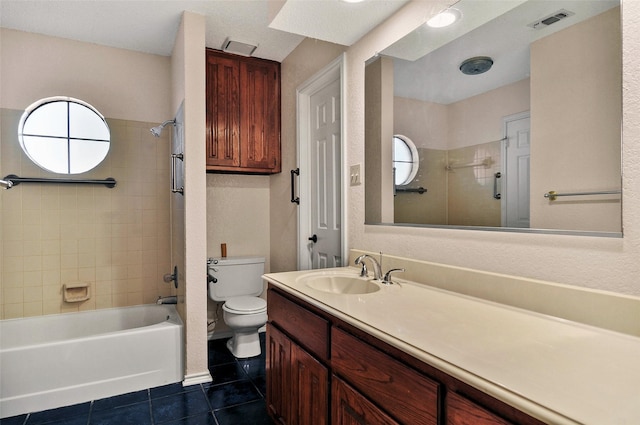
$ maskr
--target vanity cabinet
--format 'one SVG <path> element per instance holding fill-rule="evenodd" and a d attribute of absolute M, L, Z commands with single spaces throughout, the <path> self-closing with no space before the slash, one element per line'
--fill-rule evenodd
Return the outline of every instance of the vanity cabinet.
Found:
<path fill-rule="evenodd" d="M 324 425 L 328 424 L 328 387 L 329 383 L 328 369 L 312 356 L 276 328 L 268 323 L 267 334 L 267 368 L 270 378 L 267 383 L 267 391 L 269 395 L 267 404 L 270 413 L 278 423 L 291 425 L 300 424 L 307 424 Z"/>
<path fill-rule="evenodd" d="M 357 391 L 335 375 L 332 379 L 332 408 L 331 417 L 333 425 L 348 425 L 357 424 L 380 425 L 398 425 L 400 424 L 385 413 Z"/>
<path fill-rule="evenodd" d="M 270 415 L 279 423 L 293 425 L 309 424 L 364 425 L 541 425 L 541 422 L 390 345 L 330 314 L 270 284 L 268 291 L 267 356 L 267 403 Z"/>
<path fill-rule="evenodd" d="M 267 404 L 270 415 L 280 424 L 293 425 L 301 424 L 318 425 L 329 425 L 329 368 L 322 363 L 328 358 L 329 321 L 309 311 L 274 291 L 268 292 L 270 306 L 268 311 L 269 319 L 267 326 L 267 358 L 266 362 L 267 376 Z"/>
<path fill-rule="evenodd" d="M 280 64 L 272 61 L 229 54 L 207 48 L 206 53 L 206 169 L 210 172 L 219 172 L 265 174 L 281 172 L 280 117 Z"/>
<path fill-rule="evenodd" d="M 512 425 L 512 422 L 509 422 L 497 416 L 473 402 L 451 391 L 447 396 L 446 400 L 447 422 L 448 425 Z"/>
<path fill-rule="evenodd" d="M 334 374 L 342 377 L 367 398 L 375 400 L 376 404 L 403 423 L 419 425 L 437 425 L 438 411 L 438 383 L 437 383 L 397 360 L 339 328 L 333 327 L 331 334 L 331 365 Z"/>

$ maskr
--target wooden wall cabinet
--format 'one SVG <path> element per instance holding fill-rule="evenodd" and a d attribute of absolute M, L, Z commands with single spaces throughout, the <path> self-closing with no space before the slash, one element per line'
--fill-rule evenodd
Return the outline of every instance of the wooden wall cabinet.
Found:
<path fill-rule="evenodd" d="M 250 174 L 272 174 L 281 172 L 281 154 L 280 129 L 281 121 L 280 82 L 280 63 L 256 58 L 250 58 L 229 54 L 215 50 L 206 49 L 206 169 L 210 172 L 245 173 Z"/>
<path fill-rule="evenodd" d="M 436 369 L 331 315 L 271 285 L 268 291 L 267 357 L 267 402 L 269 413 L 276 422 L 285 425 L 423 425 L 542 425 L 540 421 Z"/>

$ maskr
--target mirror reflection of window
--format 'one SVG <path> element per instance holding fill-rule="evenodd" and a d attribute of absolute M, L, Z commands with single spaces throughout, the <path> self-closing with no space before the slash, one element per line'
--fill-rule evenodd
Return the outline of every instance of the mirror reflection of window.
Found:
<path fill-rule="evenodd" d="M 419 158 L 416 146 L 408 137 L 401 135 L 395 135 L 393 138 L 393 163 L 396 186 L 401 186 L 409 184 L 416 176 L 419 166 Z"/>
<path fill-rule="evenodd" d="M 108 153 L 110 145 L 110 131 L 105 119 L 94 107 L 83 101 L 67 97 L 54 97 L 39 100 L 28 107 L 25 111 L 20 121 L 18 133 L 20 144 L 23 150 L 34 163 L 45 170 L 61 174 L 77 174 L 86 172 L 94 168 L 102 162 Z"/>

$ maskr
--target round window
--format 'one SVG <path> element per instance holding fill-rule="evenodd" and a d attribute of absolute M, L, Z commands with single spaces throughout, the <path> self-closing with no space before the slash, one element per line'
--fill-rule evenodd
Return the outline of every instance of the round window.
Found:
<path fill-rule="evenodd" d="M 78 174 L 91 170 L 103 161 L 109 151 L 110 143 L 110 131 L 105 119 L 94 107 L 83 101 L 67 97 L 53 97 L 39 100 L 28 107 L 23 114 L 19 124 L 18 135 L 20 144 L 23 150 L 32 161 L 43 169 L 56 173 L 65 174 Z"/>
<path fill-rule="evenodd" d="M 416 176 L 419 166 L 419 158 L 416 146 L 408 137 L 400 135 L 395 135 L 393 138 L 393 163 L 395 178 L 395 185 L 399 186 L 409 184 Z"/>

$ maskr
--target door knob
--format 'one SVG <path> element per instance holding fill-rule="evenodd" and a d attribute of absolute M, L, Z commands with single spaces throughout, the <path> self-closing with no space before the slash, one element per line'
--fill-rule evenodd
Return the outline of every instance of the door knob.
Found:
<path fill-rule="evenodd" d="M 308 238 L 308 240 L 313 241 L 311 242 L 316 243 L 318 239 L 317 235 L 315 233 L 313 236 Z"/>

